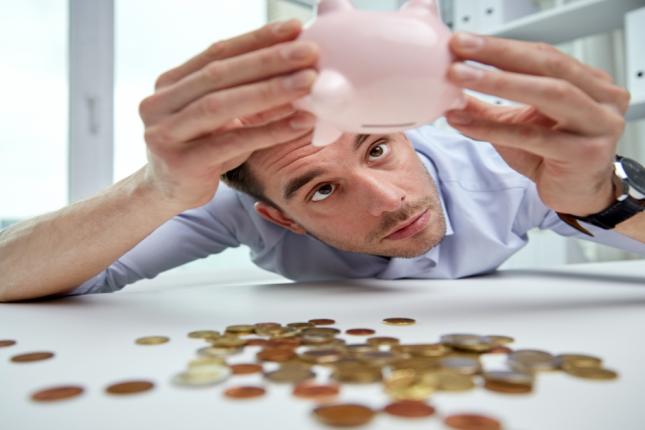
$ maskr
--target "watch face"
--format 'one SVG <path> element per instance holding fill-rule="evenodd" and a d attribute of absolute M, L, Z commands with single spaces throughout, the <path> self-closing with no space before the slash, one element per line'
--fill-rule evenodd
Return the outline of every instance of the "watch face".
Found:
<path fill-rule="evenodd" d="M 623 158 L 621 161 L 622 166 L 628 178 L 628 182 L 630 186 L 634 188 L 642 194 L 645 194 L 645 168 L 637 162 L 628 158 Z"/>

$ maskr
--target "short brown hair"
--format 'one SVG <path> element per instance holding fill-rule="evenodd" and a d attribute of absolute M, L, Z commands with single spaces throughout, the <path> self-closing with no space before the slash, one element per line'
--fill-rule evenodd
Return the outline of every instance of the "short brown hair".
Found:
<path fill-rule="evenodd" d="M 233 169 L 228 171 L 221 175 L 221 180 L 229 186 L 234 189 L 249 195 L 260 201 L 271 205 L 277 207 L 270 199 L 265 196 L 263 186 L 251 172 L 247 162 L 245 162 Z"/>

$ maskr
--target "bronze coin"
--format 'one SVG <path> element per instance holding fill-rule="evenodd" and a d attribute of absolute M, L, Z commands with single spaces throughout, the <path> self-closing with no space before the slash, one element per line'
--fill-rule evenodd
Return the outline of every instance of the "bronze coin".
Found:
<path fill-rule="evenodd" d="M 110 385 L 106 388 L 106 392 L 110 394 L 117 395 L 126 395 L 135 394 L 143 392 L 150 390 L 154 387 L 154 383 L 148 381 L 138 380 L 132 381 L 127 381 Z"/>
<path fill-rule="evenodd" d="M 257 353 L 256 357 L 261 361 L 280 362 L 285 362 L 295 357 L 296 353 L 293 349 L 285 348 L 265 348 Z"/>
<path fill-rule="evenodd" d="M 391 318 L 387 318 L 383 320 L 383 323 L 387 325 L 405 326 L 409 325 L 413 325 L 417 322 L 415 320 L 411 318 L 393 317 Z"/>
<path fill-rule="evenodd" d="M 267 346 L 268 341 L 266 339 L 258 338 L 252 338 L 248 339 L 244 339 L 246 340 L 246 346 L 258 346 L 263 347 Z"/>
<path fill-rule="evenodd" d="M 388 346 L 396 345 L 400 344 L 400 340 L 396 338 L 392 337 L 387 337 L 382 336 L 378 337 L 372 337 L 367 339 L 367 343 L 368 345 L 379 346 L 383 345 Z"/>
<path fill-rule="evenodd" d="M 366 328 L 356 328 L 352 329 L 349 329 L 344 332 L 349 335 L 360 336 L 368 336 L 373 334 L 376 332 L 372 329 Z"/>
<path fill-rule="evenodd" d="M 14 340 L 10 340 L 6 339 L 8 340 L 0 340 L 0 347 L 7 347 L 12 346 L 16 344 L 16 341 Z"/>
<path fill-rule="evenodd" d="M 296 385 L 293 390 L 293 396 L 301 398 L 322 401 L 330 400 L 334 398 L 339 394 L 340 386 L 332 384 L 319 384 L 308 382 L 303 382 Z"/>
<path fill-rule="evenodd" d="M 245 375 L 250 374 L 259 373 L 263 371 L 263 367 L 261 365 L 252 363 L 241 363 L 237 364 L 233 364 L 229 366 L 231 370 L 234 375 Z"/>
<path fill-rule="evenodd" d="M 285 348 L 294 349 L 301 344 L 301 340 L 298 338 L 278 338 L 274 339 L 270 339 L 266 341 L 265 346 L 268 348 Z"/>
<path fill-rule="evenodd" d="M 309 322 L 317 326 L 332 325 L 336 323 L 336 321 L 332 319 L 318 318 L 320 319 L 312 319 L 307 322 Z"/>
<path fill-rule="evenodd" d="M 283 326 L 279 323 L 273 322 L 262 322 L 260 323 L 255 323 L 254 326 L 256 329 L 265 330 L 277 329 Z"/>
<path fill-rule="evenodd" d="M 78 396 L 84 392 L 83 388 L 79 386 L 59 386 L 46 389 L 44 389 L 36 392 L 31 395 L 31 399 L 35 401 L 43 402 L 47 402 L 63 400 L 72 398 Z"/>
<path fill-rule="evenodd" d="M 456 414 L 446 417 L 444 420 L 444 424 L 452 429 L 461 430 L 501 430 L 501 423 L 493 418 L 475 414 Z"/>
<path fill-rule="evenodd" d="M 21 363 L 39 361 L 48 359 L 54 357 L 55 354 L 51 352 L 33 352 L 31 353 L 27 353 L 18 355 L 11 357 L 11 362 Z"/>
<path fill-rule="evenodd" d="M 532 385 L 528 384 L 522 384 L 506 383 L 494 381 L 486 381 L 483 387 L 490 391 L 508 394 L 527 394 L 532 392 Z"/>
<path fill-rule="evenodd" d="M 432 416 L 435 412 L 435 408 L 422 401 L 412 400 L 402 400 L 388 404 L 384 409 L 385 412 L 391 415 L 408 418 L 419 418 Z"/>
<path fill-rule="evenodd" d="M 266 392 L 265 388 L 254 386 L 238 386 L 236 387 L 231 387 L 225 390 L 224 393 L 225 396 L 234 399 L 248 399 L 263 396 Z"/>
<path fill-rule="evenodd" d="M 373 410 L 368 407 L 361 405 L 347 403 L 349 404 L 340 404 L 319 406 L 313 410 L 314 416 L 323 423 L 331 426 L 342 427 L 347 427 L 363 425 L 371 421 L 375 414 Z"/>

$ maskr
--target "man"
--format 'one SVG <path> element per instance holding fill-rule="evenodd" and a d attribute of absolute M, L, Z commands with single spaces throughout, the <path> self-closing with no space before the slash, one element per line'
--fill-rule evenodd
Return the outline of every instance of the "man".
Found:
<path fill-rule="evenodd" d="M 254 263 L 294 279 L 361 277 L 396 278 L 441 278 L 466 276 L 493 270 L 527 241 L 526 232 L 533 227 L 549 228 L 565 235 L 586 236 L 558 218 L 573 219 L 597 214 L 616 203 L 617 193 L 613 162 L 630 96 L 605 73 L 588 67 L 546 45 L 459 34 L 452 39 L 451 47 L 460 60 L 472 60 L 498 67 L 499 71 L 476 70 L 459 61 L 450 68 L 449 78 L 462 87 L 521 102 L 525 106 L 514 108 L 492 106 L 470 99 L 466 109 L 447 113 L 448 122 L 472 140 L 453 134 L 443 134 L 430 127 L 389 135 L 344 135 L 334 144 L 321 148 L 309 145 L 314 118 L 305 112 L 294 112 L 291 103 L 307 94 L 316 77 L 317 46 L 295 40 L 302 28 L 298 22 L 289 20 L 219 43 L 158 79 L 155 93 L 140 103 L 149 160 L 147 166 L 93 198 L 5 230 L 0 236 L 0 301 L 11 301 L 56 294 L 113 291 L 135 280 L 242 243 L 251 247 Z M 594 235 L 591 239 L 645 254 L 645 214 L 639 209 L 609 230 L 584 224 Z M 221 175 L 230 187 L 220 183 Z"/>

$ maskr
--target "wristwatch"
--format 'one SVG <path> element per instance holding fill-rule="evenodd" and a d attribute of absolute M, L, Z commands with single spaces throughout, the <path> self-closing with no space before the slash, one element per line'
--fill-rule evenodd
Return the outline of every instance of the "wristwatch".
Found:
<path fill-rule="evenodd" d="M 616 156 L 613 179 L 616 196 L 616 201 L 603 211 L 583 217 L 579 217 L 568 214 L 558 213 L 558 216 L 566 223 L 580 231 L 588 235 L 593 236 L 590 232 L 579 224 L 578 221 L 582 221 L 607 230 L 612 229 L 618 224 L 645 210 L 645 167 L 636 161 L 626 157 Z"/>

